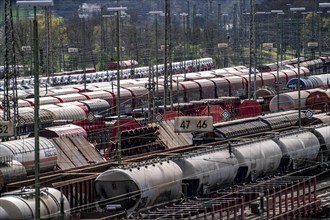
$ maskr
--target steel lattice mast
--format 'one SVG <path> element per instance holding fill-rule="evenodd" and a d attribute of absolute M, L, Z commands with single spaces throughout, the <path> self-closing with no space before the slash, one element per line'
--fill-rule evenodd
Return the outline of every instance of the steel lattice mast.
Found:
<path fill-rule="evenodd" d="M 4 5 L 4 36 L 5 44 L 4 67 L 4 76 L 3 74 L 4 82 L 4 88 L 3 111 L 3 121 L 11 121 L 15 124 L 18 112 L 17 103 L 17 80 L 16 82 L 17 71 L 15 54 L 14 39 L 14 33 L 12 11 L 12 5 L 11 0 L 5 0 Z M 16 138 L 16 131 L 15 136 Z"/>

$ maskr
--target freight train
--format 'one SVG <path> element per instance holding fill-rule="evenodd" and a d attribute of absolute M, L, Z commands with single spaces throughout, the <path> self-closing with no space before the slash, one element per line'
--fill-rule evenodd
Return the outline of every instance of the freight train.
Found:
<path fill-rule="evenodd" d="M 214 70 L 214 73 L 209 73 L 197 74 L 194 79 L 190 80 L 181 78 L 173 79 L 173 103 L 180 103 L 204 99 L 210 99 L 225 96 L 234 96 L 242 98 L 247 98 L 248 94 L 248 75 L 221 77 Z M 118 100 L 117 88 L 116 85 L 103 84 L 93 88 L 90 87 L 88 92 L 79 91 L 79 89 L 75 88 L 67 90 L 68 94 L 64 94 L 48 96 L 40 98 L 40 105 L 62 103 L 76 101 L 82 101 L 97 98 L 105 99 L 109 104 L 112 115 L 116 112 L 116 104 Z M 135 108 L 147 108 L 149 101 L 148 96 L 151 92 L 146 87 L 148 84 L 148 80 L 133 80 L 129 81 L 122 81 L 120 91 L 120 109 L 123 114 L 131 114 Z M 292 70 L 281 71 L 279 80 L 276 77 L 276 73 L 264 73 L 262 76 L 258 74 L 257 82 L 257 89 L 267 88 L 271 91 L 276 91 L 275 86 L 277 82 L 281 82 L 282 86 L 287 84 L 288 80 L 297 77 L 298 72 L 296 68 Z M 18 99 L 18 107 L 30 107 L 34 105 L 34 98 Z M 164 92 L 163 78 L 158 78 L 159 84 L 153 86 L 158 87 L 158 96 L 157 100 L 163 100 Z M 306 68 L 301 68 L 301 72 L 305 75 L 309 75 L 309 70 Z M 48 91 L 49 95 L 53 92 L 56 93 L 56 91 L 52 91 Z M 286 89 L 284 86 L 281 90 Z"/>
<path fill-rule="evenodd" d="M 294 59 L 280 61 L 277 63 L 276 61 L 275 63 L 263 64 L 260 68 L 261 72 L 267 72 L 276 71 L 279 64 L 279 70 L 285 69 L 289 69 L 296 68 L 298 65 L 298 58 L 294 58 Z M 300 57 L 300 61 L 299 66 L 304 67 L 309 67 L 309 68 L 311 71 L 318 70 L 316 71 L 321 70 L 323 72 L 327 72 L 329 65 L 329 63 L 325 64 L 327 65 L 322 65 L 322 70 L 320 69 L 318 65 L 323 63 L 324 58 L 325 59 L 329 59 L 326 57 L 320 57 L 320 59 L 311 59 Z"/>
<path fill-rule="evenodd" d="M 86 77 L 86 83 L 101 82 L 115 80 L 117 76 L 117 70 L 103 71 L 97 71 L 93 68 L 88 68 L 85 70 L 80 70 L 66 71 L 57 73 L 53 73 L 52 76 L 46 77 L 40 77 L 39 80 L 40 85 L 43 87 L 47 84 L 54 86 L 73 84 L 79 84 L 84 83 L 84 77 Z M 171 64 L 172 68 L 172 73 L 175 74 L 179 72 L 188 72 L 208 70 L 214 68 L 212 58 L 201 58 L 194 60 L 189 60 L 178 62 L 174 62 Z M 123 69 L 120 71 L 121 79 L 136 78 L 140 78 L 149 76 L 149 67 L 133 67 L 128 69 Z M 17 78 L 17 87 L 27 89 L 33 87 L 34 82 L 34 78 L 25 78 Z M 164 69 L 164 64 L 159 64 L 157 67 L 158 71 L 158 75 L 163 75 Z M 0 81 L 0 88 L 3 87 L 3 81 Z M 156 71 L 156 66 L 153 66 L 151 70 Z M 2 74 L 0 68 L 0 76 Z"/>
<path fill-rule="evenodd" d="M 90 99 L 87 100 L 41 105 L 39 112 L 40 118 L 39 123 L 41 129 L 52 125 L 69 123 L 73 123 L 84 128 L 88 134 L 100 132 L 104 130 L 106 126 L 105 119 L 113 115 L 111 109 L 109 102 L 103 99 Z M 231 114 L 231 118 L 245 118 L 260 115 L 269 111 L 274 111 L 274 105 L 276 105 L 276 101 L 277 96 L 268 101 L 270 102 L 265 101 L 260 104 L 256 101 L 252 100 L 247 100 L 241 101 L 239 97 L 219 97 L 216 99 L 204 99 L 197 101 L 191 101 L 187 103 L 178 103 L 173 106 L 173 111 L 189 116 L 212 115 L 215 122 L 219 122 L 225 120 L 221 117 L 221 113 L 225 110 Z M 326 111 L 325 105 L 330 102 L 330 97 L 326 91 L 321 89 L 313 91 L 307 90 L 300 93 L 305 94 L 309 93 L 301 107 L 316 110 Z M 18 135 L 25 135 L 34 130 L 33 107 L 25 107 L 19 109 L 18 120 L 19 122 L 16 127 Z M 296 109 L 296 106 L 286 107 L 287 102 L 281 101 L 290 96 L 290 94 L 296 94 L 297 92 L 286 93 L 280 94 L 280 109 Z M 134 109 L 132 115 L 134 117 L 146 117 L 147 113 L 146 109 Z M 161 106 L 157 110 L 162 113 L 165 107 Z M 91 114 L 93 120 L 89 120 L 87 116 Z M 314 98 L 315 96 L 324 98 Z M 294 99 L 290 102 L 296 102 Z"/>
<path fill-rule="evenodd" d="M 226 120 L 220 116 L 225 110 L 231 114 L 231 119 L 244 118 L 261 115 L 270 112 L 278 112 L 278 106 L 280 111 L 298 109 L 298 91 L 291 92 L 283 93 L 266 97 L 262 100 L 257 101 L 253 100 L 247 100 L 241 101 L 240 97 L 219 97 L 216 99 L 204 99 L 197 101 L 191 101 L 187 103 L 178 103 L 174 105 L 172 110 L 186 116 L 192 116 L 209 115 L 214 117 L 215 123 Z M 106 129 L 106 119 L 112 116 L 111 106 L 107 100 L 101 99 L 90 99 L 87 100 L 49 104 L 41 105 L 39 112 L 40 118 L 40 128 L 42 129 L 49 126 L 58 124 L 73 123 L 80 126 L 85 129 L 88 135 L 92 134 L 103 133 Z M 318 112 L 327 112 L 330 108 L 330 90 L 316 89 L 310 90 L 301 90 L 301 103 L 300 108 L 303 110 L 309 109 Z M 25 135 L 34 130 L 33 107 L 25 107 L 19 109 L 18 122 L 16 129 L 18 135 Z M 146 117 L 148 112 L 146 109 L 134 109 L 132 115 L 134 117 Z M 159 105 L 158 112 L 163 113 L 164 107 Z M 89 120 L 87 116 L 92 114 L 93 121 Z M 109 147 L 104 145 L 101 149 Z M 107 143 L 102 137 L 102 142 Z M 94 94 L 100 94 L 98 91 Z M 128 116 L 131 113 L 127 112 Z M 67 100 L 70 101 L 69 97 Z"/>
<path fill-rule="evenodd" d="M 269 137 L 265 137 L 245 142 L 239 142 L 221 146 L 212 146 L 193 152 L 186 153 L 165 159 L 156 159 L 142 163 L 119 167 L 107 170 L 98 176 L 95 181 L 95 188 L 98 198 L 100 207 L 106 209 L 108 203 L 109 204 L 120 206 L 130 214 L 141 209 L 153 206 L 160 203 L 164 203 L 180 199 L 181 195 L 192 196 L 207 194 L 211 190 L 220 186 L 225 186 L 234 182 L 238 183 L 249 180 L 254 181 L 259 177 L 266 175 L 275 174 L 289 170 L 295 170 L 306 165 L 314 165 L 318 163 L 327 167 L 329 159 L 327 152 L 330 150 L 330 125 L 325 125 L 306 129 L 294 130 Z"/>
<path fill-rule="evenodd" d="M 217 98 L 223 96 L 236 96 L 244 99 L 248 97 L 248 83 L 249 79 L 248 72 L 248 68 L 240 67 L 222 69 L 193 73 L 172 75 L 172 91 L 173 103 L 180 103 L 193 101 L 203 99 L 208 99 Z M 121 80 L 120 89 L 120 109 L 123 114 L 132 114 L 134 109 L 143 108 L 147 108 L 150 99 L 156 99 L 159 107 L 164 101 L 164 77 L 160 76 L 155 82 L 151 82 L 148 78 Z M 40 105 L 51 104 L 88 100 L 95 98 L 100 98 L 106 100 L 109 104 L 111 114 L 115 114 L 117 106 L 118 98 L 116 83 L 110 83 L 95 83 L 88 86 L 86 92 L 82 86 L 59 89 L 48 88 L 47 93 L 45 91 L 41 92 Z M 277 80 L 277 72 L 262 73 L 257 74 L 256 83 L 257 97 L 261 95 L 273 95 L 277 89 L 277 85 L 281 85 L 280 90 L 287 90 L 286 85 L 290 79 L 297 78 L 299 70 L 295 69 L 281 70 Z M 18 107 L 30 107 L 34 105 L 34 99 L 28 97 L 33 97 L 33 94 L 26 94 L 25 98 L 19 99 L 17 103 Z M 322 69 L 322 63 L 318 63 L 310 66 L 300 68 L 300 72 L 301 76 L 308 76 L 315 73 L 315 65 Z M 148 95 L 153 87 L 157 93 L 153 97 Z M 323 63 L 330 62 L 328 59 L 324 59 Z M 323 83 L 322 86 L 327 86 L 327 83 Z M 313 73 L 309 69 L 314 71 Z"/>

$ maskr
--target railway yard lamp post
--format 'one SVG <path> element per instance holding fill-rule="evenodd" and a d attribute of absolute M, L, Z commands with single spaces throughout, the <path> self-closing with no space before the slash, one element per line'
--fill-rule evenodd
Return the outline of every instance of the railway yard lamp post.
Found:
<path fill-rule="evenodd" d="M 119 165 L 120 163 L 121 165 L 121 138 L 120 119 L 120 47 L 120 12 L 123 11 L 127 10 L 127 7 L 111 7 L 106 9 L 109 11 L 115 11 L 116 13 L 116 40 L 117 48 L 116 52 L 117 58 L 117 77 L 116 75 L 117 81 L 117 109 L 116 107 L 117 115 L 117 126 L 116 145 L 116 157 Z"/>
<path fill-rule="evenodd" d="M 34 154 L 35 160 L 35 214 L 34 219 L 40 219 L 40 175 L 39 177 L 40 171 L 39 144 L 39 68 L 38 45 L 38 35 L 37 12 L 37 7 L 48 7 L 53 6 L 53 0 L 36 0 L 32 1 L 16 1 L 17 6 L 24 7 L 33 7 L 34 14 L 33 25 L 33 49 L 34 71 L 34 111 L 34 129 L 35 151 L 35 156 Z"/>
<path fill-rule="evenodd" d="M 304 7 L 299 7 L 301 8 L 290 8 L 290 11 L 295 12 L 297 15 L 296 23 L 297 27 L 296 40 L 296 50 L 298 66 L 297 65 L 298 71 L 298 81 L 297 85 L 298 89 L 298 118 L 299 128 L 301 128 L 301 98 L 300 77 L 301 79 L 300 74 L 300 21 L 298 12 L 306 11 Z"/>

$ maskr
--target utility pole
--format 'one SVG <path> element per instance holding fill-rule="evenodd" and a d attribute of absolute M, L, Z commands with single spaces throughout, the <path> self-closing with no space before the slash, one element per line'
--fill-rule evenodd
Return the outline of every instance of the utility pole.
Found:
<path fill-rule="evenodd" d="M 85 21 L 86 23 L 86 17 L 87 19 L 88 15 L 84 13 L 84 10 L 82 6 L 81 11 L 79 14 L 79 18 L 83 19 L 82 20 L 82 45 L 80 47 L 82 50 L 82 58 L 81 60 L 83 68 L 83 73 L 84 81 L 83 79 L 84 87 L 84 91 L 86 91 L 86 85 L 87 81 L 86 76 L 86 51 L 85 38 L 86 26 Z"/>
<path fill-rule="evenodd" d="M 47 35 L 46 38 L 46 77 L 49 77 L 50 63 L 50 44 L 51 46 L 50 39 L 50 25 L 51 19 L 50 21 L 51 13 L 50 7 L 47 7 L 45 10 L 45 27 Z M 48 82 L 46 82 L 46 94 L 48 90 Z"/>
<path fill-rule="evenodd" d="M 301 85 L 300 81 L 301 77 L 300 70 L 300 18 L 299 13 L 300 11 L 304 11 L 306 9 L 303 7 L 299 8 L 290 8 L 290 11 L 296 12 L 297 16 L 296 23 L 297 27 L 296 40 L 296 47 L 297 61 L 298 67 L 297 65 L 298 71 L 298 80 L 297 84 L 298 90 L 298 124 L 300 129 L 301 127 L 301 89 Z"/>
<path fill-rule="evenodd" d="M 239 27 L 238 31 L 239 49 L 240 56 L 239 60 L 244 63 L 245 63 L 243 53 L 243 40 L 245 39 L 243 35 L 243 14 L 245 11 L 244 7 L 245 7 L 243 0 L 240 0 L 239 11 L 238 9 L 239 25 L 238 23 Z"/>
<path fill-rule="evenodd" d="M 4 94 L 3 105 L 4 109 L 3 110 L 3 121 L 11 121 L 15 126 L 16 118 L 18 114 L 17 101 L 17 83 L 16 79 L 17 73 L 15 52 L 14 41 L 14 33 L 12 13 L 12 7 L 11 0 L 5 0 L 4 5 L 4 22 L 5 33 L 4 35 L 5 39 L 4 74 Z M 14 132 L 15 140 L 17 137 L 15 127 Z M 13 118 L 11 115 L 11 109 L 13 109 Z"/>
<path fill-rule="evenodd" d="M 191 42 L 191 12 L 190 7 L 190 3 L 189 1 L 191 0 L 187 0 L 187 15 L 188 13 L 187 18 L 187 28 L 188 42 Z M 188 43 L 189 47 L 188 48 L 188 52 L 190 55 L 190 45 L 192 44 Z"/>
<path fill-rule="evenodd" d="M 160 11 L 149 11 L 149 14 L 154 14 L 155 18 L 155 52 L 156 66 L 154 71 L 153 69 L 154 74 L 153 79 L 153 84 L 154 82 L 154 78 L 156 75 L 156 101 L 157 111 L 158 113 L 159 101 L 159 93 L 158 80 L 159 76 L 158 69 L 158 60 L 159 62 L 158 55 L 158 47 L 159 49 L 158 42 L 158 16 L 162 14 L 164 12 Z M 155 99 L 155 94 L 154 97 L 153 95 L 154 99 Z M 154 115 L 155 117 L 155 114 Z"/>
<path fill-rule="evenodd" d="M 34 219 L 40 219 L 40 168 L 39 135 L 39 60 L 38 51 L 39 53 L 38 44 L 38 30 L 37 15 L 36 11 L 37 7 L 49 7 L 53 5 L 53 0 L 36 0 L 34 1 L 17 1 L 16 4 L 25 7 L 33 7 L 34 12 L 33 27 L 33 43 L 34 77 L 34 138 L 35 142 L 34 145 L 35 175 L 35 214 Z"/>
<path fill-rule="evenodd" d="M 193 56 L 192 54 L 192 59 L 195 59 L 195 53 L 196 55 L 195 51 L 197 35 L 197 31 L 196 18 L 196 4 L 193 4 L 192 15 L 193 16 L 192 19 L 192 52 Z M 197 61 L 196 62 L 196 68 L 197 66 Z M 197 56 L 196 58 L 197 60 Z"/>
<path fill-rule="evenodd" d="M 186 59 L 187 43 L 187 24 L 186 26 L 187 22 L 186 20 L 188 16 L 188 14 L 186 13 L 180 13 L 180 17 L 181 16 L 183 20 L 183 24 L 184 38 L 184 57 L 183 55 L 184 59 L 184 79 L 186 79 Z"/>
<path fill-rule="evenodd" d="M 321 14 L 320 17 L 319 34 L 319 56 L 322 56 L 322 52 L 323 48 L 322 47 L 327 45 L 327 40 L 329 36 L 329 34 L 323 34 L 322 31 L 323 18 L 323 14 L 330 13 L 330 11 L 327 11 L 324 9 L 329 8 L 330 8 L 330 2 L 326 3 L 327 2 L 323 3 L 319 3 L 319 5 L 318 5 L 320 9 L 322 8 Z M 325 51 L 327 51 L 326 48 Z"/>
<path fill-rule="evenodd" d="M 217 31 L 218 42 L 220 41 L 220 37 L 221 35 L 220 34 L 222 30 L 222 26 L 221 22 L 222 24 L 221 17 L 221 5 L 219 2 L 218 7 L 218 22 L 217 27 L 218 33 Z M 220 28 L 221 26 L 221 30 Z"/>
<path fill-rule="evenodd" d="M 100 12 L 100 29 L 101 37 L 100 41 L 101 45 L 101 54 L 100 54 L 101 56 L 100 69 L 103 70 L 105 69 L 105 63 L 104 59 L 105 51 L 105 40 L 104 23 L 103 15 L 104 11 L 104 6 L 102 6 Z"/>
<path fill-rule="evenodd" d="M 250 38 L 249 44 L 249 48 L 250 52 L 249 57 L 249 73 L 248 92 L 248 99 L 251 99 L 251 84 L 252 66 L 256 64 L 255 63 L 256 56 L 255 51 L 255 2 L 256 4 L 255 0 L 250 0 L 250 25 L 249 40 Z M 254 68 L 254 83 L 256 80 L 256 70 L 255 65 Z M 255 91 L 254 94 L 255 96 Z"/>
<path fill-rule="evenodd" d="M 279 113 L 280 105 L 279 92 L 280 88 L 279 75 L 279 55 L 281 52 L 279 51 L 283 50 L 281 48 L 281 43 L 279 42 L 280 38 L 280 32 L 279 34 L 280 26 L 280 25 L 278 17 L 283 14 L 283 10 L 271 10 L 271 13 L 275 13 L 276 15 L 276 28 L 277 26 L 276 33 L 276 47 L 277 51 L 276 56 L 277 72 L 276 79 L 276 83 L 277 101 L 277 110 Z M 282 27 L 281 28 L 282 30 Z"/>
<path fill-rule="evenodd" d="M 238 33 L 237 28 L 237 4 L 235 1 L 234 5 L 233 20 L 233 28 L 234 32 L 233 41 L 234 57 L 234 65 L 237 65 L 237 54 L 238 42 L 237 31 Z"/>
<path fill-rule="evenodd" d="M 120 42 L 120 12 L 128 9 L 126 8 L 128 7 L 113 7 L 106 10 L 111 11 L 115 11 L 116 13 L 116 41 L 117 49 L 116 53 L 117 57 L 117 99 L 116 107 L 117 106 L 116 110 L 117 116 L 117 126 L 116 145 L 116 157 L 119 165 L 120 163 L 121 165 L 121 137 L 120 118 L 120 69 Z"/>
<path fill-rule="evenodd" d="M 218 11 L 217 9 L 218 14 L 217 17 L 218 15 L 217 30 L 217 40 L 219 44 L 221 37 L 220 32 L 221 34 L 220 29 L 221 26 L 222 28 L 221 19 L 221 5 L 219 2 L 218 7 Z M 217 67 L 220 67 L 220 50 L 218 46 L 217 49 L 218 52 L 217 57 Z"/>
<path fill-rule="evenodd" d="M 312 40 L 310 40 L 314 42 L 316 41 L 315 26 L 315 17 L 317 14 L 317 0 L 314 0 L 314 12 L 312 14 L 311 28 Z M 312 57 L 314 60 L 315 56 L 315 48 L 313 47 L 311 49 Z M 319 41 L 318 44 L 320 43 Z"/>
<path fill-rule="evenodd" d="M 168 64 L 170 61 L 171 52 L 170 37 L 170 0 L 165 0 L 165 41 L 164 48 L 165 46 L 164 55 L 164 113 L 166 110 L 167 100 L 168 94 L 168 90 L 169 82 L 168 84 L 169 79 L 168 78 L 170 73 Z"/>

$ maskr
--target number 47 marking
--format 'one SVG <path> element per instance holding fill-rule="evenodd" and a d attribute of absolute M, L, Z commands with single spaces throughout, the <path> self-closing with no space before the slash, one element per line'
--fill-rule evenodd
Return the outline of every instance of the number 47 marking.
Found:
<path fill-rule="evenodd" d="M 189 129 L 190 121 L 191 120 L 186 120 L 182 121 L 182 122 L 180 126 L 182 129 Z"/>

